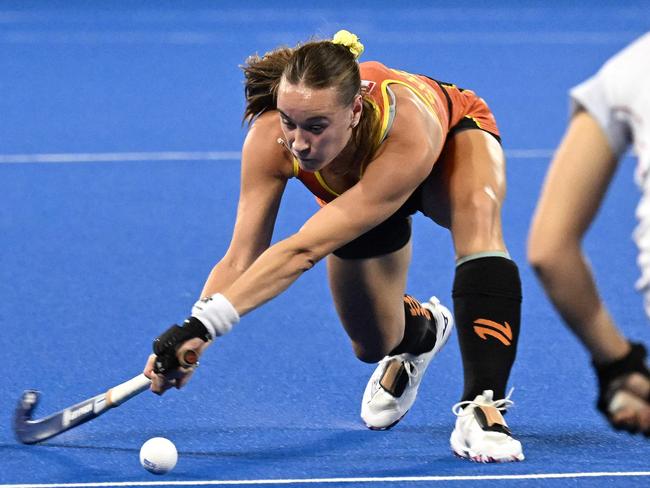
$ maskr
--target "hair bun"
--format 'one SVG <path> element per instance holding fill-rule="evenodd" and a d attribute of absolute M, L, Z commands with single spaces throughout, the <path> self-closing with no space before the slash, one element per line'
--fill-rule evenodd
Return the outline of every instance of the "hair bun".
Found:
<path fill-rule="evenodd" d="M 331 42 L 347 47 L 357 60 L 360 57 L 364 50 L 364 46 L 359 40 L 358 36 L 346 30 L 339 30 L 334 36 Z"/>

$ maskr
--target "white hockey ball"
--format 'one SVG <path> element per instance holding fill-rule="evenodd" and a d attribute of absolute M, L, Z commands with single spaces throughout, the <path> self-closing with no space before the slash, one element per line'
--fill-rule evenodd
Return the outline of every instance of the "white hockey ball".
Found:
<path fill-rule="evenodd" d="M 172 470 L 176 465 L 178 458 L 178 454 L 175 445 L 168 439 L 161 437 L 155 437 L 146 441 L 142 446 L 140 450 L 140 461 L 142 466 L 148 471 L 154 474 L 165 474 Z"/>

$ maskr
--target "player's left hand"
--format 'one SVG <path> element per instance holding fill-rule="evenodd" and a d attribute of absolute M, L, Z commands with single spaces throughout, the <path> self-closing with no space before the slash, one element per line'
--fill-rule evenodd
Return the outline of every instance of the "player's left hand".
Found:
<path fill-rule="evenodd" d="M 198 365 L 198 359 L 211 342 L 207 330 L 195 317 L 190 317 L 182 326 L 174 325 L 154 340 L 153 345 L 154 354 L 150 355 L 143 371 L 144 375 L 152 380 L 151 391 L 157 394 L 162 394 L 167 390 L 173 387 L 179 389 L 186 385 Z"/>

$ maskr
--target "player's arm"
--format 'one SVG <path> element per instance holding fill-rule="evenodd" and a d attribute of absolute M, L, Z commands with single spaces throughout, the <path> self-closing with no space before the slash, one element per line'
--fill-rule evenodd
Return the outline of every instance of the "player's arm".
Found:
<path fill-rule="evenodd" d="M 441 124 L 427 110 L 421 101 L 407 89 L 399 87 L 396 91 L 398 109 L 390 136 L 384 143 L 379 154 L 368 167 L 360 182 L 320 210 L 306 222 L 299 232 L 267 249 L 243 275 L 222 293 L 241 316 L 281 293 L 303 273 L 328 254 L 379 224 L 395 212 L 428 175 L 442 148 L 444 141 Z"/>
<path fill-rule="evenodd" d="M 613 325 L 612 319 L 600 298 L 592 272 L 582 248 L 582 239 L 593 220 L 602 202 L 617 165 L 617 160 L 610 147 L 605 134 L 595 119 L 586 111 L 581 111 L 574 116 L 554 157 L 545 181 L 533 220 L 528 242 L 528 259 L 536 272 L 549 297 L 567 324 L 581 339 L 596 359 L 611 360 L 626 353 L 629 346 Z"/>
<path fill-rule="evenodd" d="M 242 151 L 241 187 L 236 220 L 230 245 L 225 255 L 213 268 L 203 288 L 202 296 L 210 296 L 222 291 L 238 279 L 241 275 L 269 245 L 282 195 L 288 179 L 291 175 L 292 163 L 286 152 L 276 141 L 281 132 L 277 113 L 270 112 L 257 119 L 247 134 Z M 172 386 L 181 387 L 190 379 L 193 369 L 192 364 L 179 364 L 179 358 L 184 358 L 190 350 L 197 358 L 216 335 L 208 333 L 202 324 L 190 318 L 181 326 L 172 326 L 154 341 L 154 355 L 150 356 L 144 370 L 145 376 L 152 379 L 152 389 L 156 392 L 161 392 Z M 155 375 L 153 370 L 163 374 Z"/>
<path fill-rule="evenodd" d="M 276 112 L 270 112 L 263 115 L 252 125 L 243 144 L 240 193 L 235 224 L 230 244 L 225 255 L 213 268 L 201 292 L 202 297 L 212 295 L 223 290 L 232 284 L 255 260 L 270 244 L 282 195 L 291 171 L 291 162 L 286 150 L 277 143 L 276 132 L 280 134 L 278 117 Z"/>

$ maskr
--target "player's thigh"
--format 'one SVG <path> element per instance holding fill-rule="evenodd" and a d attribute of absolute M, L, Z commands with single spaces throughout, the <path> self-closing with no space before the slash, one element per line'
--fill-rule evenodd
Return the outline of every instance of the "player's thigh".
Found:
<path fill-rule="evenodd" d="M 399 250 L 379 256 L 362 259 L 345 259 L 332 255 L 328 256 L 327 261 L 328 276 L 331 290 L 337 312 L 346 331 L 356 347 L 367 349 L 369 354 L 384 354 L 397 345 L 403 336 L 404 318 L 403 296 L 405 291 L 407 274 L 411 256 L 411 246 L 410 241 Z"/>
<path fill-rule="evenodd" d="M 586 231 L 595 216 L 616 168 L 617 161 L 610 148 L 606 136 L 594 118 L 586 112 L 580 112 L 574 116 L 554 157 L 546 177 L 532 223 L 528 243 L 529 258 L 535 260 L 542 254 L 554 253 L 561 250 L 568 241 L 578 242 Z"/>
<path fill-rule="evenodd" d="M 451 230 L 456 252 L 459 257 L 482 251 L 504 250 L 501 220 L 501 207 L 506 191 L 505 158 L 500 143 L 490 134 L 480 129 L 469 129 L 454 134 L 447 142 L 430 178 L 423 189 L 422 205 L 424 213 Z"/>

